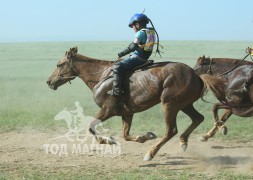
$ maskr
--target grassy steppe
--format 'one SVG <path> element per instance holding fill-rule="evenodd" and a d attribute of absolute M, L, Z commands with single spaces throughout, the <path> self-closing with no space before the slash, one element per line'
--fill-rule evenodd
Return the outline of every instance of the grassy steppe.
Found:
<path fill-rule="evenodd" d="M 98 110 L 97 105 L 93 102 L 92 93 L 80 79 L 75 79 L 71 85 L 67 84 L 54 91 L 47 87 L 46 81 L 55 68 L 58 60 L 64 56 L 65 51 L 74 46 L 78 46 L 80 54 L 100 59 L 106 59 L 111 60 L 116 59 L 116 53 L 129 44 L 129 42 L 60 42 L 58 43 L 24 43 L 0 44 L 0 132 L 15 130 L 18 131 L 24 129 L 35 129 L 41 131 L 50 131 L 62 127 L 66 127 L 65 122 L 54 121 L 53 118 L 59 111 L 66 107 L 70 109 L 75 109 L 74 102 L 79 101 L 84 109 L 85 115 L 94 116 Z M 157 56 L 152 55 L 152 59 L 159 61 L 175 61 L 185 63 L 193 67 L 198 57 L 204 55 L 214 57 L 221 57 L 242 58 L 244 55 L 244 48 L 253 44 L 249 42 L 219 42 L 197 41 L 174 41 L 161 43 L 165 48 L 162 60 Z M 138 170 L 127 170 L 123 173 L 117 173 L 116 176 L 110 175 L 106 176 L 99 174 L 95 177 L 92 175 L 87 177 L 88 179 L 104 178 L 113 179 L 159 179 L 165 177 L 173 179 L 209 179 L 205 175 L 192 173 L 190 170 L 178 171 L 168 171 L 158 172 L 160 176 Z M 161 106 L 157 105 L 149 110 L 135 115 L 131 132 L 135 134 L 143 133 L 147 131 L 151 131 L 155 133 L 160 137 L 164 134 L 165 128 Z M 243 142 L 251 141 L 253 137 L 252 131 L 253 123 L 252 118 L 241 118 L 236 116 L 232 116 L 227 123 L 228 131 L 226 138 L 219 133 L 214 138 L 221 140 L 230 140 Z M 197 134 L 202 134 L 206 132 L 213 126 L 212 110 L 212 104 L 217 101 L 209 94 L 204 98 L 212 103 L 204 103 L 200 100 L 195 103 L 196 109 L 205 116 L 205 121 L 192 133 Z M 77 179 L 82 178 L 85 172 L 73 174 L 64 174 L 57 172 L 50 174 L 45 174 L 34 166 L 32 171 L 24 169 L 21 177 L 32 179 L 51 178 L 49 179 L 75 178 Z M 115 134 L 121 133 L 121 119 L 118 117 L 113 117 L 103 124 L 110 129 L 110 133 Z M 179 135 L 190 124 L 190 120 L 184 113 L 179 113 L 178 118 Z M 247 175 L 234 175 L 229 172 L 224 171 L 223 173 L 219 173 L 216 178 L 227 179 L 247 179 Z M 4 179 L 9 177 L 3 174 L 0 177 Z"/>
<path fill-rule="evenodd" d="M 42 129 L 51 129 L 58 126 L 59 122 L 53 121 L 53 116 L 65 107 L 70 108 L 74 108 L 74 102 L 79 101 L 84 109 L 85 115 L 89 115 L 94 116 L 98 110 L 98 108 L 93 100 L 91 91 L 86 86 L 80 79 L 75 79 L 71 85 L 67 84 L 61 87 L 56 91 L 49 89 L 46 84 L 46 80 L 55 68 L 58 60 L 63 57 L 65 51 L 72 47 L 77 45 L 79 48 L 79 53 L 85 55 L 102 59 L 115 59 L 118 52 L 129 43 L 127 42 L 62 42 L 60 43 L 26 43 L 0 44 L 0 78 L 1 82 L 0 89 L 1 104 L 0 105 L 0 119 L 1 131 L 17 129 L 26 127 Z M 202 55 L 211 55 L 211 57 L 229 57 L 240 58 L 243 56 L 244 48 L 248 46 L 249 42 L 230 42 L 180 41 L 170 42 L 166 41 L 161 43 L 165 47 L 162 60 L 157 56 L 151 56 L 157 61 L 176 61 L 185 63 L 193 67 L 198 57 Z M 157 131 L 161 136 L 164 131 L 164 122 L 160 104 L 148 111 L 141 113 L 135 115 L 132 131 Z M 229 133 L 226 138 L 249 140 L 252 137 L 250 133 L 250 128 L 252 124 L 251 118 L 242 118 L 234 116 L 228 121 Z M 212 104 L 207 104 L 200 100 L 195 103 L 196 108 L 206 117 L 205 121 L 194 133 L 202 133 L 208 130 L 212 125 L 212 113 L 211 115 Z M 105 123 L 115 132 L 119 132 L 121 128 L 121 121 L 119 117 L 115 117 Z M 179 130 L 185 128 L 190 122 L 188 117 L 181 113 L 178 115 L 178 124 Z M 217 101 L 211 95 L 207 95 L 206 99 L 213 103 Z"/>
<path fill-rule="evenodd" d="M 26 43 L 0 44 L 0 81 L 1 79 L 0 92 L 1 101 L 0 108 L 0 123 L 1 131 L 17 129 L 26 127 L 42 129 L 51 129 L 57 127 L 60 123 L 53 121 L 53 117 L 61 110 L 65 107 L 74 109 L 74 101 L 79 101 L 84 109 L 85 115 L 89 115 L 94 116 L 98 110 L 98 108 L 93 100 L 91 91 L 86 86 L 80 79 L 75 79 L 71 85 L 67 84 L 61 87 L 56 91 L 49 89 L 46 84 L 46 80 L 55 68 L 58 60 L 63 57 L 65 51 L 72 47 L 77 45 L 79 48 L 79 53 L 96 58 L 112 60 L 116 58 L 115 54 L 129 43 L 127 42 L 62 42 L 60 43 Z M 173 42 L 161 42 L 164 47 L 162 60 L 158 56 L 151 55 L 157 61 L 176 61 L 185 63 L 193 67 L 198 57 L 202 55 L 211 55 L 211 57 L 225 57 L 240 58 L 244 55 L 243 50 L 251 43 L 247 42 L 234 42 L 178 41 Z M 157 131 L 158 134 L 162 135 L 164 131 L 164 122 L 160 104 L 148 111 L 141 113 L 135 115 L 132 131 Z M 229 133 L 226 138 L 250 140 L 252 136 L 250 132 L 252 123 L 251 118 L 242 118 L 234 116 L 228 121 Z M 207 104 L 200 100 L 195 103 L 196 108 L 206 117 L 205 121 L 194 133 L 202 133 L 208 130 L 212 125 L 212 104 Z M 121 130 L 121 121 L 119 117 L 115 117 L 104 123 L 117 133 Z M 178 124 L 179 130 L 185 129 L 190 122 L 189 118 L 182 113 L 178 114 Z M 212 95 L 207 95 L 206 99 L 213 103 L 216 102 Z M 66 125 L 62 122 L 62 126 Z"/>

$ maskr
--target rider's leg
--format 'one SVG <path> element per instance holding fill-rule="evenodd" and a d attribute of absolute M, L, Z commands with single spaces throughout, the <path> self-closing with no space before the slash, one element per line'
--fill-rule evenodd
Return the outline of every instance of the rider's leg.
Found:
<path fill-rule="evenodd" d="M 253 83 L 253 70 L 251 70 L 250 77 L 245 83 L 245 87 L 247 90 L 247 92 L 250 88 L 250 87 Z"/>
<path fill-rule="evenodd" d="M 146 61 L 146 60 L 139 57 L 135 55 L 133 55 L 121 61 L 114 64 L 113 69 L 113 86 L 112 90 L 108 91 L 108 94 L 116 96 L 120 96 L 122 92 L 122 80 L 121 82 L 122 77 L 122 73 L 129 71 L 140 65 L 144 64 Z"/>
<path fill-rule="evenodd" d="M 247 76 L 248 78 L 247 77 L 246 81 L 241 88 L 238 89 L 233 91 L 233 95 L 239 95 L 243 93 L 247 93 L 249 91 L 249 87 L 253 84 L 253 70 L 251 70 L 249 76 Z"/>
<path fill-rule="evenodd" d="M 120 68 L 122 65 L 119 61 L 117 64 L 116 62 L 113 66 L 113 85 L 112 90 L 108 91 L 108 94 L 115 96 L 120 96 L 122 92 L 122 88 L 121 75 Z"/>

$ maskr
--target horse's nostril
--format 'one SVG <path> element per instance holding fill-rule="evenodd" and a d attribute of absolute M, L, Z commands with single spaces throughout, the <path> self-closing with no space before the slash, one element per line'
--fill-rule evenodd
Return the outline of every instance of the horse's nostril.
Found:
<path fill-rule="evenodd" d="M 50 80 L 49 79 L 46 83 L 49 85 L 50 84 Z"/>

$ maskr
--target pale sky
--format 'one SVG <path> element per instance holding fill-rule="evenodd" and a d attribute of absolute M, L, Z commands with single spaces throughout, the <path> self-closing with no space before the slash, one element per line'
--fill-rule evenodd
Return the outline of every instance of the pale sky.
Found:
<path fill-rule="evenodd" d="M 145 7 L 145 13 L 153 22 L 159 34 L 161 40 L 232 40 L 253 41 L 253 0 L 153 0 L 155 1 L 147 0 L 0 0 L 0 42 L 36 42 L 59 41 L 128 41 L 133 39 L 134 33 L 132 29 L 128 27 L 129 20 L 134 13 L 141 13 Z"/>

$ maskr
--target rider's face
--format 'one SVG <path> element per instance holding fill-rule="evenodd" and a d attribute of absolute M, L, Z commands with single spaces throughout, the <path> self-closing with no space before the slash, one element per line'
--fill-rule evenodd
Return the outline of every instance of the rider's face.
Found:
<path fill-rule="evenodd" d="M 140 27 L 139 23 L 135 23 L 132 27 L 134 31 L 134 32 L 138 32 L 139 31 L 139 27 Z"/>

